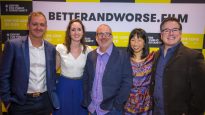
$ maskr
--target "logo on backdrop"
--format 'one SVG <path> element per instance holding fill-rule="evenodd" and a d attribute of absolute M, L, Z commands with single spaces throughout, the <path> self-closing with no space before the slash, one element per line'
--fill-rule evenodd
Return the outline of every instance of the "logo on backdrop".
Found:
<path fill-rule="evenodd" d="M 32 2 L 30 1 L 2 1 L 1 4 L 1 14 L 4 15 L 28 15 L 32 10 Z"/>
<path fill-rule="evenodd" d="M 129 13 L 97 13 L 91 12 L 93 13 L 89 13 L 81 12 L 83 13 L 75 12 L 48 12 L 48 19 L 52 21 L 52 20 L 57 21 L 63 21 L 75 19 L 79 19 L 83 21 L 103 21 L 108 22 L 110 21 L 115 22 L 119 21 L 122 22 L 126 21 L 124 22 L 160 22 L 164 20 L 165 18 L 170 17 L 175 17 L 179 19 L 181 23 L 187 23 L 188 21 L 188 14 L 162 14 L 161 13 L 159 17 L 158 15 L 160 14 L 149 13 Z"/>

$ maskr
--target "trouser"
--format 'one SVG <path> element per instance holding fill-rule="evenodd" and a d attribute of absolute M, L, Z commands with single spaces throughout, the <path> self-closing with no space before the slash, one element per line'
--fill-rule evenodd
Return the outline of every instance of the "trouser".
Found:
<path fill-rule="evenodd" d="M 113 110 L 112 110 L 109 112 L 104 115 L 123 115 L 122 111 L 120 111 L 115 109 Z M 97 115 L 96 110 L 94 113 L 90 113 L 90 115 Z"/>
<path fill-rule="evenodd" d="M 24 105 L 20 105 L 16 103 L 12 102 L 8 110 L 8 115 L 49 115 L 51 114 L 53 109 L 47 92 L 45 92 L 40 95 L 36 97 L 37 96 L 27 95 L 27 99 Z"/>

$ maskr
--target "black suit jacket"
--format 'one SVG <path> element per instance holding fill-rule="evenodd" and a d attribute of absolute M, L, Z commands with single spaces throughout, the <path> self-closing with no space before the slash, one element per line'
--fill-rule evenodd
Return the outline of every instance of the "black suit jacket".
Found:
<path fill-rule="evenodd" d="M 168 62 L 164 69 L 163 81 L 164 97 L 164 102 L 165 114 L 168 115 L 182 115 L 182 113 L 185 113 L 185 115 L 199 115 L 199 113 L 203 113 L 205 106 L 205 89 L 204 91 L 205 85 L 205 63 L 204 58 L 201 52 L 196 51 L 186 47 L 181 43 L 179 47 L 175 50 L 174 54 Z M 157 65 L 160 55 L 159 51 L 158 51 L 155 56 L 155 61 L 153 67 L 153 73 L 151 85 L 151 94 L 153 94 L 154 88 L 154 83 L 155 85 L 154 79 Z"/>

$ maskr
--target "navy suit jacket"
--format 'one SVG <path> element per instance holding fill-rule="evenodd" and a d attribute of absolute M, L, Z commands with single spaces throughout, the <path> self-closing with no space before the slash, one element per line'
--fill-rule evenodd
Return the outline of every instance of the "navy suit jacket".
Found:
<path fill-rule="evenodd" d="M 28 39 L 27 37 L 23 37 L 23 38 L 14 39 L 9 41 L 5 43 L 5 45 L 2 57 L 2 61 L 0 67 L 0 94 L 1 98 L 6 106 L 7 106 L 8 103 L 13 102 L 23 105 L 25 103 L 26 99 L 26 95 L 28 87 L 29 77 L 30 66 L 29 51 Z M 51 102 L 54 108 L 59 108 L 59 104 L 57 96 L 55 93 L 56 87 L 55 88 L 56 80 L 56 71 L 55 66 L 56 58 L 55 60 L 56 55 L 56 51 L 54 46 L 44 40 L 46 67 L 46 77 L 47 89 L 49 96 Z"/>
<path fill-rule="evenodd" d="M 102 110 L 111 110 L 114 108 L 119 109 L 117 110 L 122 110 L 127 99 L 129 95 L 132 83 L 132 71 L 129 57 L 126 53 L 120 50 L 119 50 L 114 46 L 105 69 L 102 81 L 103 100 L 100 106 Z M 92 100 L 91 99 L 92 88 L 95 75 L 96 66 L 97 58 L 97 54 L 96 50 L 92 51 L 88 55 L 87 59 L 83 76 L 83 91 L 84 97 L 82 105 L 86 107 L 88 107 Z"/>

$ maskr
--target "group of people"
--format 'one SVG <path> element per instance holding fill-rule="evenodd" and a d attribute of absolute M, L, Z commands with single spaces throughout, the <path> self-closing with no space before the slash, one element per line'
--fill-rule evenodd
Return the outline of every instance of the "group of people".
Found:
<path fill-rule="evenodd" d="M 182 31 L 182 25 L 176 18 L 170 17 L 163 20 L 160 26 L 162 45 L 157 52 L 149 52 L 149 48 L 147 34 L 144 29 L 136 28 L 131 31 L 128 44 L 127 51 L 121 50 L 114 45 L 113 40 L 112 30 L 110 26 L 106 24 L 102 24 L 97 27 L 96 34 L 97 48 L 93 50 L 90 46 L 85 45 L 85 28 L 82 22 L 78 19 L 71 20 L 68 25 L 64 43 L 54 46 L 43 39 L 47 28 L 47 23 L 45 15 L 41 12 L 33 12 L 29 15 L 27 24 L 28 30 L 28 36 L 17 39 L 8 40 L 5 44 L 0 67 L 0 96 L 7 110 L 9 115 L 50 115 L 51 113 L 54 115 L 142 115 L 203 115 L 205 108 L 205 64 L 204 57 L 201 52 L 188 48 L 181 43 Z M 56 71 L 60 68 L 60 76 L 57 76 Z"/>

